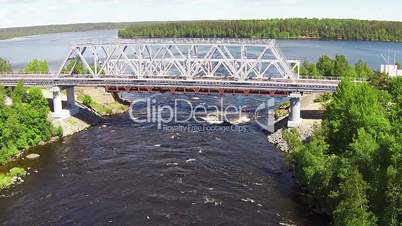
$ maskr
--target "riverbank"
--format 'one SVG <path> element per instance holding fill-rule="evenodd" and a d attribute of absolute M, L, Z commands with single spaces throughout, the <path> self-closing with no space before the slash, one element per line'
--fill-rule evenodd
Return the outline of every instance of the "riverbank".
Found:
<path fill-rule="evenodd" d="M 301 137 L 301 140 L 305 141 L 312 136 L 315 127 L 321 125 L 322 119 L 323 108 L 322 104 L 314 101 L 321 95 L 319 94 L 307 94 L 302 97 L 301 104 L 301 113 L 303 120 L 302 125 L 297 129 Z M 286 152 L 290 151 L 286 141 L 282 138 L 282 132 L 285 128 L 280 128 L 273 133 L 268 135 L 268 141 L 276 146 L 280 151 Z M 283 119 L 283 120 L 287 120 L 287 117 Z"/>
<path fill-rule="evenodd" d="M 101 122 L 104 117 L 106 117 L 122 113 L 127 111 L 128 107 L 117 102 L 111 94 L 106 92 L 103 88 L 89 87 L 77 87 L 75 91 L 75 97 L 77 105 L 79 109 L 78 113 L 72 116 L 62 120 L 56 120 L 50 119 L 53 125 L 57 127 L 61 127 L 63 131 L 63 137 L 69 136 L 86 129 Z M 85 106 L 82 102 L 82 96 L 89 96 L 92 101 L 90 106 Z M 50 100 L 52 97 L 50 90 L 42 89 L 44 96 Z M 62 97 L 63 105 L 65 105 L 67 100 L 66 92 L 62 92 Z"/>
<path fill-rule="evenodd" d="M 79 112 L 68 118 L 61 120 L 55 120 L 49 115 L 48 119 L 54 128 L 61 128 L 62 131 L 61 138 L 67 137 L 79 132 L 87 129 L 102 122 L 105 117 L 125 112 L 129 108 L 117 102 L 111 94 L 106 92 L 101 88 L 76 87 L 76 99 L 83 95 L 88 95 L 92 98 L 95 108 L 90 107 L 84 105 L 77 100 L 77 107 L 79 108 Z M 60 140 L 59 138 L 55 137 L 46 142 L 41 142 L 37 145 L 29 148 L 20 152 L 5 165 L 0 167 L 0 190 L 9 188 L 16 184 L 22 183 L 23 181 L 22 177 L 30 174 L 29 169 L 21 168 L 18 162 L 21 160 L 35 160 L 41 156 L 32 149 Z M 42 89 L 43 96 L 48 99 L 49 104 L 52 109 L 52 100 L 51 102 L 52 95 L 50 90 L 46 89 Z M 62 97 L 63 105 L 66 105 L 67 99 L 65 92 L 62 92 Z"/>

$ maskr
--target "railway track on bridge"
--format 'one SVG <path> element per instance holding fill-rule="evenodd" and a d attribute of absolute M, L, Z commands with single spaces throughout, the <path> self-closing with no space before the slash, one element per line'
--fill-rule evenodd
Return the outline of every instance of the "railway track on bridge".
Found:
<path fill-rule="evenodd" d="M 13 75 L 0 76 L 0 85 L 7 86 L 14 86 L 20 82 L 27 86 L 46 87 L 53 87 L 57 86 L 61 87 L 78 86 L 104 87 L 111 92 L 120 92 L 124 91 L 129 92 L 155 92 L 159 91 L 164 92 L 205 93 L 225 93 L 242 94 L 279 95 L 286 95 L 290 92 L 334 92 L 339 82 L 338 80 L 333 80 L 297 79 L 299 80 L 286 79 L 264 80 L 254 80 L 240 81 L 208 79 L 195 79 L 189 80 L 165 78 L 140 78 L 118 77 L 107 76 L 94 78 L 83 76 L 63 76 L 49 75 L 45 76 L 41 75 Z"/>

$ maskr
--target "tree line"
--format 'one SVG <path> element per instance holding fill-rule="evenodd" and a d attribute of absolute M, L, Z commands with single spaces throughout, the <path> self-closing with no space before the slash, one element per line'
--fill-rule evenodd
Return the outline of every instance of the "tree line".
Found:
<path fill-rule="evenodd" d="M 35 73 L 44 74 L 49 73 L 49 66 L 46 60 L 33 59 L 24 66 L 25 67 L 20 70 L 20 72 L 25 73 Z M 77 59 L 70 61 L 64 69 L 63 67 L 62 73 L 68 74 L 70 71 L 74 74 L 90 74 L 90 73 L 89 69 L 86 69 L 80 60 L 77 57 Z M 8 60 L 0 57 L 0 73 L 8 73 L 13 71 L 12 66 Z M 94 65 L 90 64 L 91 69 L 94 70 Z"/>
<path fill-rule="evenodd" d="M 343 80 L 336 91 L 325 104 L 325 111 L 321 128 L 316 129 L 313 136 L 309 142 L 302 143 L 296 130 L 289 130 L 282 133 L 290 146 L 291 151 L 289 155 L 290 163 L 293 168 L 297 179 L 305 190 L 307 202 L 311 205 L 332 216 L 334 225 L 345 226 L 364 226 L 381 225 L 398 226 L 402 224 L 402 78 L 387 79 L 378 77 L 376 81 L 358 84 Z"/>
<path fill-rule="evenodd" d="M 219 37 L 242 38 L 265 38 L 288 39 L 312 39 L 335 40 L 357 40 L 380 41 L 393 41 L 398 42 L 402 41 L 402 22 L 358 20 L 352 19 L 319 19 L 294 18 L 290 19 L 277 19 L 255 20 L 230 20 L 208 21 L 189 21 L 160 23 L 140 24 L 136 24 L 119 30 L 119 37 L 124 38 L 151 37 Z"/>
<path fill-rule="evenodd" d="M 47 61 L 44 60 L 34 59 L 27 64 L 25 66 L 20 72 L 27 73 L 43 73 L 41 74 L 49 73 L 49 67 Z M 12 66 L 9 61 L 3 58 L 0 58 L 0 73 L 8 73 L 13 71 Z"/>
<path fill-rule="evenodd" d="M 306 61 L 301 65 L 300 70 L 300 75 L 305 76 L 320 77 L 324 76 L 345 77 L 355 77 L 368 78 L 374 75 L 374 71 L 370 68 L 366 62 L 360 60 L 354 65 L 350 64 L 346 56 L 342 55 L 337 55 L 333 58 L 326 55 L 322 55 L 316 63 L 310 63 Z"/>

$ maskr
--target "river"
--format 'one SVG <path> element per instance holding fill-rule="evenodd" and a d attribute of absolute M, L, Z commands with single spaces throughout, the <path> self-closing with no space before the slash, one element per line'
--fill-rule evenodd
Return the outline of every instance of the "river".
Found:
<path fill-rule="evenodd" d="M 249 123 L 243 126 L 241 131 L 207 131 L 203 132 L 185 131 L 159 131 L 153 123 L 139 124 L 131 122 L 127 113 L 104 120 L 102 124 L 68 137 L 59 142 L 35 148 L 29 151 L 41 154 L 39 159 L 34 161 L 20 160 L 18 164 L 28 168 L 31 174 L 23 184 L 17 186 L 12 190 L 3 192 L 0 201 L 0 222 L 4 225 L 68 225 L 72 224 L 93 225 L 190 225 L 277 225 L 281 223 L 292 225 L 322 225 L 327 219 L 313 214 L 302 205 L 292 173 L 288 170 L 283 155 L 267 142 L 266 135 L 255 123 Z M 32 58 L 47 59 L 52 69 L 56 68 L 65 55 L 72 40 L 93 38 L 116 39 L 116 31 L 94 31 L 86 32 L 43 35 L 0 41 L 0 56 L 8 58 L 16 67 L 20 67 Z M 391 49 L 401 56 L 402 44 L 384 43 L 321 41 L 280 41 L 283 51 L 290 58 L 300 58 L 314 60 L 324 53 L 332 54 L 343 53 L 353 62 L 360 58 L 368 62 L 375 68 L 383 61 L 378 55 Z M 176 97 L 190 100 L 196 104 L 206 104 L 218 103 L 219 98 L 211 96 L 176 96 L 161 94 L 152 96 L 160 103 L 172 105 Z M 225 103 L 248 105 L 252 113 L 262 99 L 254 97 L 225 97 Z M 145 97 L 134 94 L 133 98 Z M 188 125 L 199 125 L 192 121 Z"/>
<path fill-rule="evenodd" d="M 365 61 L 374 69 L 379 69 L 381 64 L 385 64 L 382 54 L 390 63 L 394 63 L 394 56 L 396 62 L 402 62 L 402 43 L 376 42 L 354 41 L 332 41 L 310 40 L 279 40 L 279 45 L 287 58 L 292 59 L 306 60 L 314 63 L 321 55 L 326 54 L 333 57 L 337 54 L 342 54 L 348 57 L 351 63 L 354 63 L 361 59 Z M 117 39 L 117 30 L 77 32 L 30 36 L 6 40 L 0 40 L 0 57 L 5 57 L 17 68 L 21 68 L 29 61 L 34 58 L 43 59 L 48 61 L 52 70 L 56 71 L 66 56 L 68 52 L 72 42 L 84 39 L 87 40 L 95 39 L 100 40 L 112 40 Z"/>

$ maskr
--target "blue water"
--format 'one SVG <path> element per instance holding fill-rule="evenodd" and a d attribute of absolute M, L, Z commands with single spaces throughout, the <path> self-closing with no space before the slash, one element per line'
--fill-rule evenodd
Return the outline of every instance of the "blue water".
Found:
<path fill-rule="evenodd" d="M 368 63 L 371 68 L 378 70 L 381 64 L 387 63 L 384 59 L 385 57 L 389 63 L 402 62 L 402 43 L 380 42 L 358 41 L 332 41 L 310 40 L 281 40 L 279 42 L 282 50 L 289 59 L 298 59 L 303 61 L 306 60 L 312 62 L 317 61 L 319 57 L 325 54 L 333 57 L 338 54 L 346 55 L 350 62 L 351 63 L 355 63 L 360 59 Z"/>
<path fill-rule="evenodd" d="M 390 63 L 394 63 L 394 56 L 396 62 L 402 62 L 402 43 L 377 42 L 355 41 L 332 41 L 310 40 L 279 40 L 279 45 L 287 58 L 312 61 L 316 61 L 321 55 L 326 54 L 333 57 L 337 54 L 342 54 L 347 56 L 352 64 L 361 59 L 365 61 L 374 69 L 379 69 L 380 65 L 386 63 L 381 55 L 388 59 Z M 51 70 L 57 70 L 59 66 L 67 54 L 72 42 L 82 39 L 95 39 L 106 40 L 117 39 L 117 30 L 104 30 L 100 31 L 75 32 L 31 36 L 0 41 L 0 57 L 5 57 L 13 64 L 15 68 L 21 68 L 29 61 L 34 58 L 44 59 L 49 62 Z"/>

